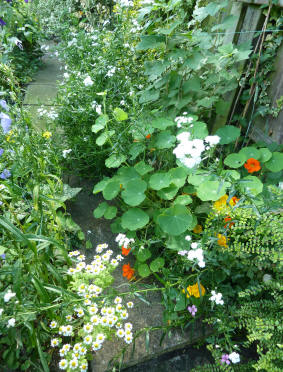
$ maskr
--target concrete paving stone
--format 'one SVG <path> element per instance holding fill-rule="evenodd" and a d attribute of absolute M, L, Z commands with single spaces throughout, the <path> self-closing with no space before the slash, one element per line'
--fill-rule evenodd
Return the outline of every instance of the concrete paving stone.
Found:
<path fill-rule="evenodd" d="M 56 103 L 57 89 L 56 85 L 52 84 L 49 85 L 45 84 L 30 84 L 27 89 L 24 101 L 24 104 L 48 105 L 54 104 Z"/>

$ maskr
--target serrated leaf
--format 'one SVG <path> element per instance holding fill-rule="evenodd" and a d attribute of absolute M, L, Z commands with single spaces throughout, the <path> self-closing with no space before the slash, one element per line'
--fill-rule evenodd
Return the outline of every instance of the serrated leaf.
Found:
<path fill-rule="evenodd" d="M 143 91 L 140 97 L 139 102 L 140 103 L 142 104 L 145 103 L 157 101 L 160 95 L 160 91 L 159 90 L 155 90 L 151 89 L 152 90 L 147 90 Z"/>
<path fill-rule="evenodd" d="M 106 159 L 105 163 L 106 167 L 111 168 L 118 168 L 125 160 L 126 162 L 127 157 L 124 155 L 113 154 L 108 158 Z"/>
<path fill-rule="evenodd" d="M 98 207 L 93 211 L 93 214 L 95 218 L 101 218 L 104 214 L 108 207 L 108 204 L 105 202 L 101 202 L 103 203 L 100 203 Z"/>
<path fill-rule="evenodd" d="M 136 46 L 136 50 L 141 51 L 139 50 L 153 49 L 157 49 L 164 46 L 166 44 L 164 44 L 166 39 L 165 36 L 161 35 L 143 35 L 145 36 L 141 36 L 141 42 Z"/>
<path fill-rule="evenodd" d="M 132 231 L 143 228 L 149 221 L 149 217 L 147 213 L 145 213 L 142 209 L 138 208 L 131 208 L 122 215 L 121 224 L 124 229 L 128 229 Z"/>
<path fill-rule="evenodd" d="M 157 258 L 150 263 L 150 267 L 151 271 L 156 272 L 158 272 L 165 264 L 165 260 L 161 257 L 159 257 Z"/>

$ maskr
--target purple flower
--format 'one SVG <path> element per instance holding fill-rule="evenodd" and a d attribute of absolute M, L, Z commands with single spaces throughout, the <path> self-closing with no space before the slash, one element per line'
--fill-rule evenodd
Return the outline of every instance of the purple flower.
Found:
<path fill-rule="evenodd" d="M 0 25 L 2 26 L 6 25 L 6 22 L 2 19 L 0 17 Z"/>
<path fill-rule="evenodd" d="M 7 169 L 4 169 L 0 175 L 0 178 L 4 180 L 10 177 L 11 176 L 11 172 Z"/>
<path fill-rule="evenodd" d="M 0 102 L 0 106 L 7 111 L 9 111 L 9 108 L 5 100 L 3 99 L 1 99 Z"/>
<path fill-rule="evenodd" d="M 194 305 L 190 306 L 187 307 L 189 308 L 187 308 L 189 312 L 190 312 L 193 317 L 194 317 L 197 311 L 197 307 Z"/>
<path fill-rule="evenodd" d="M 0 255 L 0 256 L 4 261 L 6 257 L 6 254 L 4 253 Z"/>
<path fill-rule="evenodd" d="M 229 365 L 231 363 L 229 359 L 229 355 L 227 354 L 223 354 L 221 360 L 220 359 L 221 364 L 224 364 L 225 363 Z"/>
<path fill-rule="evenodd" d="M 2 148 L 0 148 L 0 156 L 2 156 L 4 152 L 4 149 Z"/>
<path fill-rule="evenodd" d="M 4 113 L 0 113 L 1 125 L 3 129 L 4 134 L 8 133 L 9 132 L 12 121 L 8 115 Z"/>

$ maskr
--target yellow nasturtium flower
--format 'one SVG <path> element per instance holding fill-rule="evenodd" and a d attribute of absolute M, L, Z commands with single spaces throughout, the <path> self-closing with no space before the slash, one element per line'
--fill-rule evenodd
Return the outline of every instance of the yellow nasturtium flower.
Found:
<path fill-rule="evenodd" d="M 200 293 L 199 288 L 200 286 L 201 292 L 201 296 L 204 296 L 205 292 L 205 289 L 202 284 L 195 283 L 194 285 L 190 285 L 187 287 L 187 291 L 186 292 L 183 288 L 182 292 L 185 293 L 187 292 L 186 297 L 189 298 L 190 296 L 194 296 L 194 297 L 198 298 L 200 297 Z"/>
<path fill-rule="evenodd" d="M 203 229 L 201 225 L 196 225 L 193 230 L 193 232 L 197 234 L 201 233 Z"/>
<path fill-rule="evenodd" d="M 228 247 L 227 243 L 228 239 L 223 235 L 222 234 L 218 234 L 218 238 L 217 242 L 219 245 L 227 248 Z"/>

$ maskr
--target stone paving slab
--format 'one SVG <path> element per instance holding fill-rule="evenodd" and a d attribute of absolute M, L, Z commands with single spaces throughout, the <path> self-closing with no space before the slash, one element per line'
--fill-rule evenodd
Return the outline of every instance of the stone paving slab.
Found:
<path fill-rule="evenodd" d="M 57 88 L 55 84 L 30 84 L 28 87 L 25 97 L 24 101 L 24 105 L 51 105 L 56 103 Z"/>
<path fill-rule="evenodd" d="M 73 176 L 63 181 L 73 187 L 81 187 L 82 189 L 75 201 L 67 203 L 67 208 L 73 219 L 81 228 L 94 247 L 100 243 L 108 243 L 110 248 L 116 254 L 120 253 L 120 249 L 115 241 L 115 236 L 111 231 L 110 226 L 110 222 L 104 219 L 95 219 L 93 216 L 93 211 L 103 199 L 100 195 L 94 195 L 92 193 L 94 182 L 82 179 Z M 191 328 L 187 329 L 184 333 L 179 329 L 172 330 L 171 337 L 166 336 L 160 346 L 163 330 L 157 330 L 149 334 L 149 348 L 146 347 L 146 333 L 142 333 L 135 341 L 135 352 L 132 354 L 132 346 L 130 345 L 124 355 L 123 366 L 129 367 L 148 360 L 177 349 L 181 349 L 185 346 L 193 343 L 203 338 L 212 332 L 211 330 L 199 324 Z M 149 327 L 163 327 L 163 312 L 162 299 L 160 291 L 155 291 L 143 296 L 147 303 L 136 297 L 127 299 L 133 301 L 135 305 L 129 312 L 129 321 L 133 323 L 133 330 L 136 331 Z M 108 371 L 108 364 L 114 357 L 118 355 L 122 348 L 126 346 L 124 342 L 115 338 L 113 341 L 106 341 L 102 349 L 97 352 L 91 364 L 90 372 L 104 372 Z M 128 281 L 122 275 L 120 266 L 112 273 L 115 279 L 113 287 L 119 292 L 128 292 L 130 288 Z M 94 250 L 86 250 L 85 254 L 89 262 L 95 253 Z M 125 261 L 133 263 L 130 254 Z"/>

